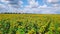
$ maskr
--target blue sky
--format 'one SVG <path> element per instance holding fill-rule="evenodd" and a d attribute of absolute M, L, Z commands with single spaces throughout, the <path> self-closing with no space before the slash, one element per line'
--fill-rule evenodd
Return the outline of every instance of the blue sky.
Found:
<path fill-rule="evenodd" d="M 60 14 L 60 0 L 0 0 L 0 13 L 8 12 L 17 13 L 33 13 L 46 14 Z"/>

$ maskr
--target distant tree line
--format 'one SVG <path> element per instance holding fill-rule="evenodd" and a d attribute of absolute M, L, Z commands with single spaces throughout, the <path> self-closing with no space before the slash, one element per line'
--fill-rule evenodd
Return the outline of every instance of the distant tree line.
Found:
<path fill-rule="evenodd" d="M 33 14 L 31 13 L 16 13 L 12 12 L 14 13 L 10 12 L 5 12 L 3 13 L 4 12 L 0 13 L 1 14 Z"/>

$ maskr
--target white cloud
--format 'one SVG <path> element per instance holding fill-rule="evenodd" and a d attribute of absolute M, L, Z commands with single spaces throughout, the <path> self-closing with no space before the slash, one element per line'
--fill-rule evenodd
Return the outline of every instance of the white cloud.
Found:
<path fill-rule="evenodd" d="M 37 7 L 40 8 L 44 8 L 48 7 L 45 3 L 44 5 Z"/>
<path fill-rule="evenodd" d="M 38 7 L 39 5 L 38 1 L 32 0 L 28 0 L 28 4 L 30 5 L 27 6 L 34 8 Z"/>
<path fill-rule="evenodd" d="M 55 13 L 60 11 L 60 9 L 59 11 L 60 7 L 59 8 L 57 7 L 47 7 L 43 8 L 40 8 L 40 9 L 44 15 L 44 13 L 47 14 L 57 14 Z"/>
<path fill-rule="evenodd" d="M 18 8 L 18 7 L 22 7 L 23 1 L 19 0 L 0 0 L 0 2 L 5 3 L 3 4 L 7 5 Z"/>
<path fill-rule="evenodd" d="M 39 5 L 38 1 L 32 0 L 28 0 L 28 4 L 30 5 L 25 6 L 23 10 L 24 13 L 36 13 L 40 10 L 38 10 Z"/>
<path fill-rule="evenodd" d="M 54 7 L 60 6 L 60 2 L 59 4 L 60 0 L 46 0 L 48 1 L 44 1 L 48 4 L 49 4 Z"/>
<path fill-rule="evenodd" d="M 28 0 L 29 5 L 25 6 L 23 10 L 22 9 L 23 13 L 36 13 L 49 14 L 57 14 L 55 13 L 60 11 L 60 9 L 59 11 L 60 7 L 57 7 L 57 5 L 60 6 L 58 4 L 54 4 L 54 6 L 49 7 L 47 4 L 45 4 L 41 6 L 42 5 L 39 5 L 38 1 L 32 0 Z M 49 0 L 48 2 L 52 3 L 51 2 L 53 2 Z M 52 5 L 53 5 L 53 4 L 52 4 Z"/>
<path fill-rule="evenodd" d="M 5 7 L 3 4 L 0 4 L 0 8 Z"/>
<path fill-rule="evenodd" d="M 47 2 L 51 3 L 55 3 L 60 1 L 60 0 L 47 0 Z"/>
<path fill-rule="evenodd" d="M 0 0 L 1 3 L 2 1 L 3 4 L 0 3 L 0 12 L 20 12 L 22 10 L 18 8 L 24 7 L 22 6 L 23 2 L 20 0 L 19 1 L 17 0 L 18 2 L 18 6 L 17 4 L 15 5 L 8 4 L 11 2 L 8 0 Z M 5 2 L 9 1 L 8 2 L 8 3 Z"/>
<path fill-rule="evenodd" d="M 19 9 L 23 7 L 22 5 L 23 3 L 21 0 L 18 2 L 18 6 L 16 3 L 16 5 L 8 4 L 10 3 L 4 4 L 0 4 L 0 11 L 3 12 L 3 11 L 6 12 L 7 11 L 8 12 L 21 13 L 36 13 L 49 14 L 54 14 L 60 12 L 60 4 L 58 2 L 60 1 L 54 0 L 48 0 L 44 2 L 48 3 L 41 6 L 38 2 L 39 1 L 32 0 L 28 0 L 28 5 L 26 5 L 23 9 Z M 2 2 L 6 2 L 6 0 L 1 0 Z M 53 5 L 49 7 L 47 4 L 51 5 Z M 16 7 L 18 8 L 13 8 Z M 3 8 L 4 10 L 2 10 Z M 5 8 L 6 8 L 7 9 L 5 9 Z"/>
<path fill-rule="evenodd" d="M 0 14 L 2 12 L 6 12 L 7 11 L 8 12 L 7 6 L 3 5 L 5 4 L 0 4 Z"/>
<path fill-rule="evenodd" d="M 6 0 L 0 0 L 2 2 L 6 2 Z"/>
<path fill-rule="evenodd" d="M 9 3 L 9 1 L 5 0 L 0 0 L 0 2 L 3 2 L 5 4 Z"/>
<path fill-rule="evenodd" d="M 28 7 L 28 6 L 23 9 L 24 13 L 36 13 L 47 14 L 56 14 L 60 11 L 60 7 L 50 7 L 45 4 L 43 6 L 39 6 L 35 8 Z"/>

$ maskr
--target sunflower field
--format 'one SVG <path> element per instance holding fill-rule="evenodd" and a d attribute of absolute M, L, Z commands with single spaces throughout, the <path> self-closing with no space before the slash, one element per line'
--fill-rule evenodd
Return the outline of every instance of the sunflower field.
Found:
<path fill-rule="evenodd" d="M 0 14 L 0 34 L 60 34 L 60 15 L 58 14 Z"/>

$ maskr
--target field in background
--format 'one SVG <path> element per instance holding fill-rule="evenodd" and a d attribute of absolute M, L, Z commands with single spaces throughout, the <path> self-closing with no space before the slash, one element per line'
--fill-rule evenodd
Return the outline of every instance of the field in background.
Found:
<path fill-rule="evenodd" d="M 48 14 L 0 14 L 0 34 L 60 34 L 60 15 L 58 14 L 50 14 L 52 15 Z"/>

